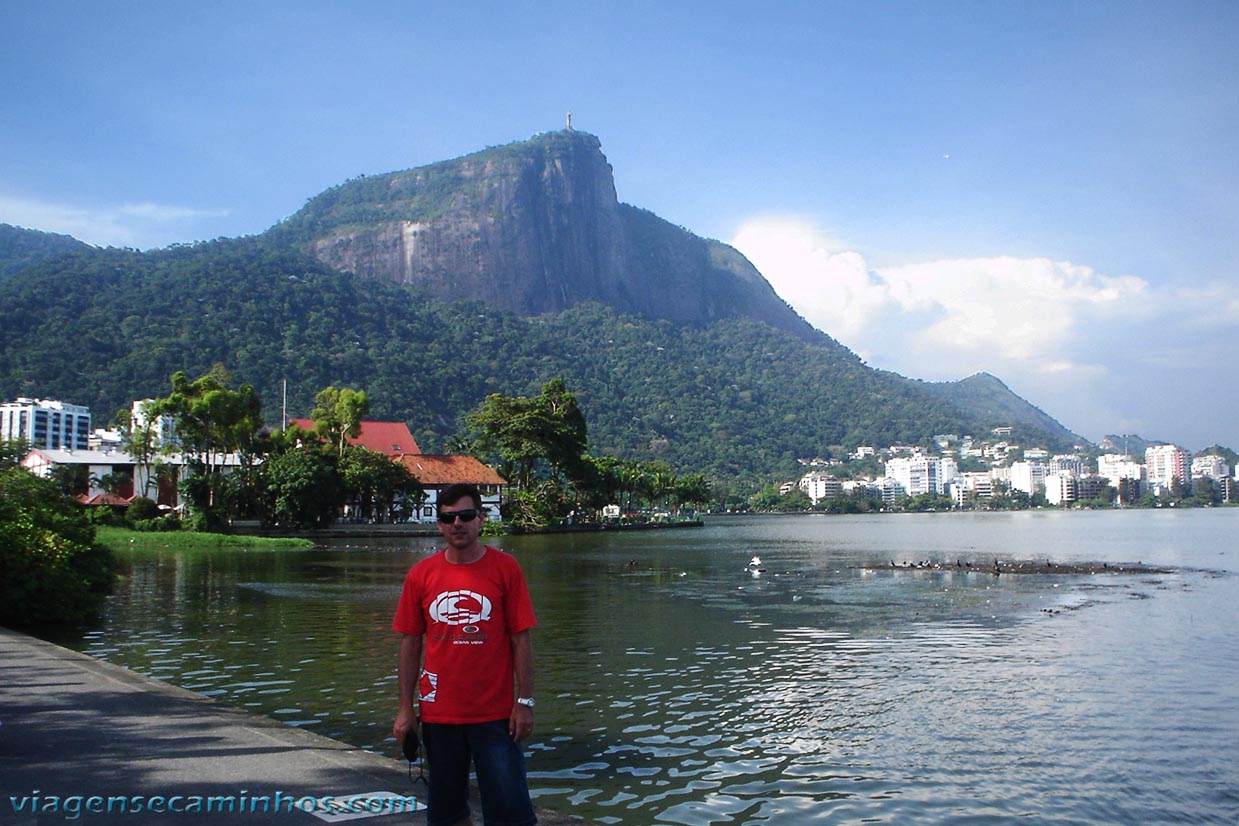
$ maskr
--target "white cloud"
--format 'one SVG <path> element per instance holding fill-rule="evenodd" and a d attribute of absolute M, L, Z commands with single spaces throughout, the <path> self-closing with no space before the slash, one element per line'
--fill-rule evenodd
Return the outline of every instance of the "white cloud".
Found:
<path fill-rule="evenodd" d="M 764 218 L 745 223 L 729 242 L 751 259 L 783 297 L 816 326 L 857 350 L 884 359 L 880 365 L 926 378 L 956 378 L 979 369 L 997 370 L 1003 365 L 1033 372 L 1097 371 L 1089 359 L 1094 350 L 1079 344 L 1101 328 L 1148 315 L 1154 307 L 1148 283 L 1131 276 L 1106 276 L 1086 266 L 1040 258 L 1000 257 L 929 261 L 871 271 L 865 259 L 802 219 Z"/>
<path fill-rule="evenodd" d="M 996 257 L 930 261 L 872 269 L 864 257 L 805 219 L 766 216 L 742 224 L 730 242 L 753 262 L 777 291 L 811 323 L 853 349 L 874 366 L 927 380 L 955 380 L 983 370 L 997 375 L 1017 392 L 1082 434 L 1094 439 L 1136 420 L 1155 431 L 1150 437 L 1174 439 L 1173 429 L 1187 423 L 1140 416 L 1149 391 L 1149 375 L 1140 371 L 1170 366 L 1147 361 L 1156 353 L 1173 360 L 1178 371 L 1205 370 L 1198 347 L 1176 352 L 1183 339 L 1218 338 L 1219 330 L 1239 326 L 1239 295 L 1233 286 L 1213 283 L 1181 289 L 1159 287 L 1133 275 L 1107 275 L 1085 265 L 1042 258 Z M 1199 388 L 1216 382 L 1216 374 L 1176 375 L 1176 380 Z"/>
<path fill-rule="evenodd" d="M 82 207 L 0 195 L 0 222 L 43 231 L 66 234 L 93 245 L 144 248 L 163 246 L 193 237 L 188 226 L 197 219 L 227 216 L 227 210 L 207 210 L 146 202 L 92 207 Z"/>

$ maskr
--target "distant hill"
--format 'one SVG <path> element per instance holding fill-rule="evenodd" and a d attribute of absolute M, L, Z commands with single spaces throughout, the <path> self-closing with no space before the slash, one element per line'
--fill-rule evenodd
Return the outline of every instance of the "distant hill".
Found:
<path fill-rule="evenodd" d="M 796 458 L 825 455 L 834 447 L 930 442 L 935 433 L 982 433 L 992 426 L 1019 422 L 1035 440 L 1056 448 L 1074 441 L 1063 427 L 987 375 L 936 386 L 867 367 L 852 352 L 799 318 L 740 253 L 615 201 L 609 169 L 593 135 L 557 133 L 430 167 L 351 181 L 314 198 L 299 212 L 262 235 L 143 252 L 83 246 L 30 267 L 0 286 L 0 395 L 59 398 L 91 407 L 100 426 L 131 399 L 166 394 L 171 372 L 203 373 L 218 361 L 258 389 L 273 424 L 285 380 L 290 414 L 307 415 L 315 393 L 329 384 L 367 390 L 376 418 L 406 422 L 425 451 L 441 450 L 460 432 L 461 418 L 490 393 L 533 394 L 551 377 L 562 376 L 583 403 L 594 451 L 667 462 L 678 472 L 701 471 L 718 480 L 749 483 L 796 472 Z"/>
<path fill-rule="evenodd" d="M 1114 453 L 1143 457 L 1146 449 L 1151 446 L 1163 444 L 1163 442 L 1148 440 L 1133 434 L 1116 435 L 1109 434 L 1099 441 L 1098 446 L 1101 450 Z"/>
<path fill-rule="evenodd" d="M 938 383 L 924 383 L 924 387 L 932 394 L 986 421 L 1021 426 L 1026 432 L 1046 434 L 1058 445 L 1088 445 L 1087 440 L 1069 430 L 1052 417 L 1013 392 L 999 379 L 987 373 L 978 373 L 959 381 Z"/>
<path fill-rule="evenodd" d="M 46 260 L 68 252 L 89 249 L 88 245 L 69 236 L 26 229 L 7 224 L 0 223 L 0 282 L 7 280 L 18 273 Z"/>

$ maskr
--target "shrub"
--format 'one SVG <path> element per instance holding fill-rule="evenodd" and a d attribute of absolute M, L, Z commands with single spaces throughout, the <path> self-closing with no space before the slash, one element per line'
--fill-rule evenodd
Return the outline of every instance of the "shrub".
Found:
<path fill-rule="evenodd" d="M 174 513 L 149 519 L 142 519 L 131 522 L 132 529 L 141 532 L 172 532 L 181 530 L 183 526 L 179 518 Z"/>
<path fill-rule="evenodd" d="M 161 516 L 159 508 L 155 501 L 147 497 L 136 497 L 131 501 L 126 513 L 126 518 L 131 524 L 135 524 L 140 521 L 154 519 Z"/>
<path fill-rule="evenodd" d="M 79 503 L 59 492 L 54 484 L 19 468 L 0 469 L 0 623 L 21 627 L 86 620 L 94 615 L 112 583 L 115 566 L 110 550 L 94 542 L 94 529 Z"/>
<path fill-rule="evenodd" d="M 173 532 L 181 530 L 183 526 L 179 516 L 174 513 L 169 513 L 150 521 L 156 526 L 156 530 L 163 532 Z"/>

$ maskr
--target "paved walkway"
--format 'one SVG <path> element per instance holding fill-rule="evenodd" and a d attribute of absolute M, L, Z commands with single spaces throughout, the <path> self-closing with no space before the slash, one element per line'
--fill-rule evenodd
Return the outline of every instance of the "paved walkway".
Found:
<path fill-rule="evenodd" d="M 120 824 L 317 824 L 339 822 L 366 824 L 424 823 L 424 785 L 411 783 L 406 764 L 221 704 L 216 701 L 35 638 L 0 628 L 0 824 L 81 824 L 85 826 Z M 538 812 L 542 826 L 565 826 L 584 822 L 544 810 Z"/>

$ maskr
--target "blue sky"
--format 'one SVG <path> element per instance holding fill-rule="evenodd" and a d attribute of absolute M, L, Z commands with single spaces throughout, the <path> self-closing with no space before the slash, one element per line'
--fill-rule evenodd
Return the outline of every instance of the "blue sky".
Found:
<path fill-rule="evenodd" d="M 576 128 L 598 135 L 614 169 L 619 197 L 698 233 L 737 245 L 801 314 L 877 367 L 936 382 L 988 370 L 1082 436 L 1130 432 L 1196 449 L 1217 442 L 1239 449 L 1239 374 L 1231 360 L 1239 335 L 1239 6 L 1232 2 L 594 2 L 123 2 L 0 2 L 0 222 L 73 235 L 92 244 L 143 247 L 262 232 L 326 188 L 351 177 L 414 167 L 562 127 L 569 109 Z"/>

